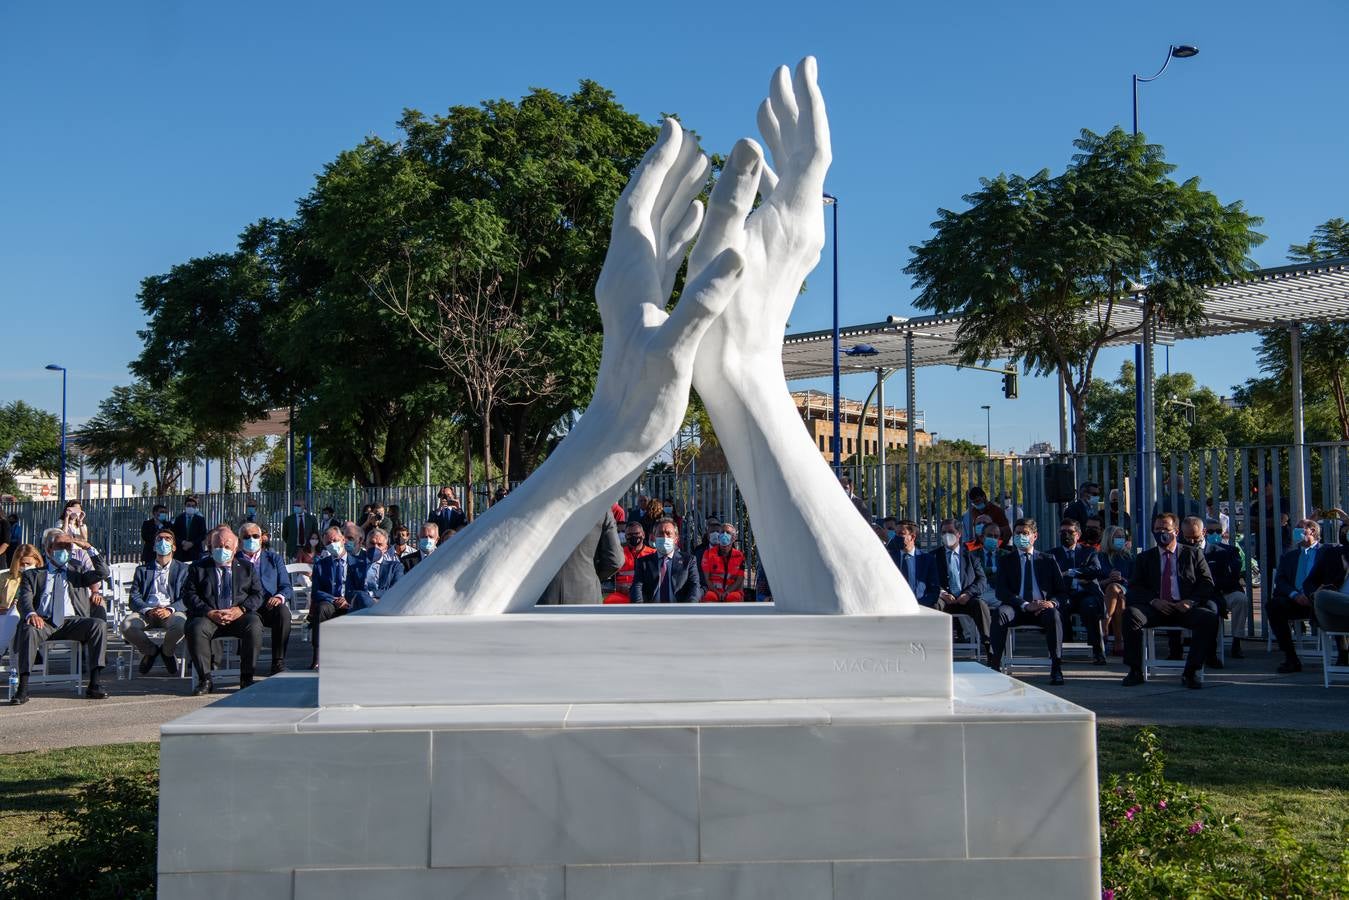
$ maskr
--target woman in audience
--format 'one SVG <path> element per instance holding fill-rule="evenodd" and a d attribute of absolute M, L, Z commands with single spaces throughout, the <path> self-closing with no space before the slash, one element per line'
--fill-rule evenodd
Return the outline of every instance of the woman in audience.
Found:
<path fill-rule="evenodd" d="M 11 646 L 20 620 L 17 603 L 17 597 L 23 573 L 26 569 L 44 566 L 43 556 L 35 545 L 25 543 L 17 547 L 7 571 L 0 575 L 0 654 L 13 650 Z"/>
<path fill-rule="evenodd" d="M 305 544 L 301 547 L 296 556 L 296 562 L 313 565 L 315 559 L 323 552 L 319 546 L 320 540 L 317 532 L 311 532 Z"/>
<path fill-rule="evenodd" d="M 1099 583 L 1103 591 L 1106 619 L 1105 626 L 1107 635 L 1113 642 L 1113 655 L 1123 655 L 1122 616 L 1125 606 L 1125 598 L 1134 563 L 1134 555 L 1128 532 L 1123 527 L 1115 526 L 1107 529 L 1100 550 L 1105 559 L 1106 576 Z"/>

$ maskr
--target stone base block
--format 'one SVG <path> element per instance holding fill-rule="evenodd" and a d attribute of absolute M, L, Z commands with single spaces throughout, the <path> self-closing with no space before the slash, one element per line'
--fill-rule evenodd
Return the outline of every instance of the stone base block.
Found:
<path fill-rule="evenodd" d="M 1099 898 L 1099 849 L 1094 718 L 1089 711 L 974 664 L 955 665 L 953 699 L 856 698 L 783 701 L 481 705 L 363 709 L 319 709 L 316 677 L 285 674 L 162 726 L 159 892 L 163 898 L 268 898 L 425 897 L 561 900 L 703 898 L 802 900 L 912 897 Z"/>

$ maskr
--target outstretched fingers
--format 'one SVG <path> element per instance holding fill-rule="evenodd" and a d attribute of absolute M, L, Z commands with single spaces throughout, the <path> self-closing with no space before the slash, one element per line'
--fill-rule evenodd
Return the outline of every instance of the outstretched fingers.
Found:
<path fill-rule="evenodd" d="M 689 204 L 701 189 L 709 165 L 692 132 L 682 129 L 681 144 L 678 154 L 666 175 L 651 210 L 651 228 L 659 239 L 664 239 L 672 228 L 677 225 L 686 213 Z"/>
<path fill-rule="evenodd" d="M 678 159 L 684 143 L 683 131 L 673 119 L 665 119 L 655 143 L 637 167 L 620 197 L 618 209 L 627 211 L 627 216 L 615 216 L 615 228 L 631 223 L 622 220 L 629 217 L 635 220 L 649 220 L 671 169 Z"/>
<path fill-rule="evenodd" d="M 758 109 L 756 118 L 760 133 L 775 165 L 780 167 L 786 164 L 788 160 L 780 125 L 774 112 L 770 98 L 765 98 L 761 103 Z"/>
<path fill-rule="evenodd" d="M 793 92 L 798 112 L 797 146 L 795 150 L 802 157 L 796 161 L 803 168 L 809 170 L 812 176 L 817 175 L 821 180 L 831 161 L 831 146 L 827 115 L 823 98 L 818 85 L 818 66 L 815 57 L 807 56 L 799 62 L 793 78 Z"/>
<path fill-rule="evenodd" d="M 743 242 L 745 221 L 752 210 L 756 194 L 759 190 L 762 174 L 766 171 L 761 148 L 750 139 L 742 139 L 736 143 L 709 198 L 707 213 L 701 234 L 690 261 L 690 278 L 697 277 L 717 255 L 727 248 L 739 248 Z"/>
<path fill-rule="evenodd" d="M 699 200 L 693 200 L 688 206 L 684 217 L 671 231 L 668 236 L 662 281 L 662 297 L 668 297 L 672 289 L 675 278 L 686 253 L 697 235 L 704 219 L 704 206 Z"/>
<path fill-rule="evenodd" d="M 744 260 L 736 250 L 728 248 L 717 255 L 699 275 L 688 282 L 675 308 L 663 324 L 651 347 L 652 352 L 664 354 L 677 365 L 687 365 L 686 373 L 691 372 L 692 363 L 703 336 L 714 320 L 720 315 L 737 291 L 743 275 Z"/>

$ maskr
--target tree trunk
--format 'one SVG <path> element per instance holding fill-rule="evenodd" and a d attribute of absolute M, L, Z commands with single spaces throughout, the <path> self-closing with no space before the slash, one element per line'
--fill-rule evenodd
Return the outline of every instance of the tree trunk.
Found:
<path fill-rule="evenodd" d="M 511 449 L 512 441 L 510 431 L 504 431 L 502 439 L 503 443 L 502 472 L 502 476 L 503 484 L 509 489 L 511 482 Z"/>
<path fill-rule="evenodd" d="M 484 476 L 488 507 L 492 504 L 493 477 L 491 450 L 491 405 L 489 401 L 484 407 L 482 418 L 482 441 Z"/>
<path fill-rule="evenodd" d="M 1332 369 L 1332 383 L 1341 433 L 1341 439 L 1349 442 L 1349 408 L 1347 408 L 1343 378 L 1340 368 L 1337 366 Z"/>
<path fill-rule="evenodd" d="M 474 517 L 474 473 L 471 446 L 472 437 L 466 428 L 463 432 L 463 442 L 465 473 L 465 489 L 462 501 L 462 507 L 467 519 L 471 521 Z"/>
<path fill-rule="evenodd" d="M 1086 391 L 1074 391 L 1070 386 L 1068 392 L 1073 414 L 1073 429 L 1076 451 L 1079 455 L 1084 455 L 1088 452 L 1087 441 Z"/>

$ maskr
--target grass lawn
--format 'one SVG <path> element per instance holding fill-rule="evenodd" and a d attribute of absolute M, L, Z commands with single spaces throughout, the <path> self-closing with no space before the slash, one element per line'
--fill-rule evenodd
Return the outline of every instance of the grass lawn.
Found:
<path fill-rule="evenodd" d="M 1263 842 L 1275 821 L 1282 820 L 1298 840 L 1314 842 L 1329 852 L 1341 844 L 1341 828 L 1349 822 L 1349 738 L 1346 734 L 1216 728 L 1188 727 L 1155 727 L 1167 755 L 1167 778 L 1193 785 L 1208 793 L 1217 810 L 1240 817 L 1250 842 Z M 158 766 L 158 744 L 143 743 L 0 755 L 0 850 L 44 843 L 46 829 L 37 821 L 42 813 L 68 809 L 76 786 L 109 774 L 149 772 Z M 1132 740 L 1138 729 L 1132 726 L 1100 726 L 1099 731 L 1100 777 L 1137 766 Z"/>
<path fill-rule="evenodd" d="M 1344 843 L 1342 828 L 1349 824 L 1349 735 L 1336 733 L 1184 726 L 1153 726 L 1165 753 L 1167 778 L 1205 791 L 1216 811 L 1238 817 L 1249 844 L 1262 845 L 1278 821 L 1301 843 L 1313 843 L 1335 856 Z M 1140 768 L 1133 743 L 1138 727 L 1101 725 L 1098 729 L 1099 777 Z"/>

